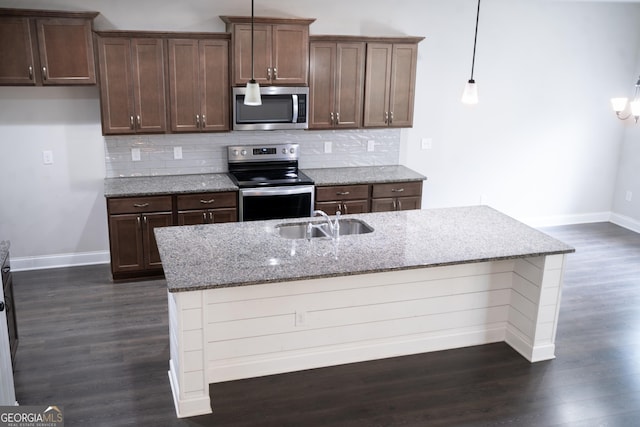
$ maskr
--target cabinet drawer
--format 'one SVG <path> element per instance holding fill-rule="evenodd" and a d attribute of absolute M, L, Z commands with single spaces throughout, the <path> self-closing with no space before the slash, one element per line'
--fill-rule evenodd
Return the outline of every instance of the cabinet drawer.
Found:
<path fill-rule="evenodd" d="M 183 210 L 202 209 L 228 207 L 235 207 L 237 204 L 237 192 L 214 192 L 212 193 L 203 193 L 179 195 L 177 197 L 177 210 Z"/>
<path fill-rule="evenodd" d="M 170 211 L 172 210 L 172 196 L 154 196 L 152 197 L 113 198 L 108 199 L 108 208 L 110 214 L 139 213 L 149 212 Z"/>
<path fill-rule="evenodd" d="M 368 199 L 369 195 L 369 185 L 365 184 L 361 185 L 333 186 L 320 187 L 316 187 L 316 201 L 350 200 L 359 199 Z"/>
<path fill-rule="evenodd" d="M 415 182 L 402 182 L 396 183 L 374 184 L 372 192 L 372 198 L 398 197 L 415 196 L 420 196 L 422 192 L 422 181 L 417 181 Z"/>

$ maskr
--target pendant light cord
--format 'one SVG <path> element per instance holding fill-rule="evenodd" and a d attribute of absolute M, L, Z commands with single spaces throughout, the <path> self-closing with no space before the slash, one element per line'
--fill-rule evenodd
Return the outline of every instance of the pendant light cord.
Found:
<path fill-rule="evenodd" d="M 476 23 L 474 39 L 474 44 L 472 60 L 471 77 L 470 81 L 473 81 L 474 68 L 475 64 L 476 48 L 477 41 L 478 27 L 479 20 L 480 4 L 481 0 L 478 0 L 477 12 Z"/>
<path fill-rule="evenodd" d="M 254 0 L 252 0 L 251 3 L 251 69 L 252 73 L 251 78 L 251 82 L 255 82 L 254 73 Z"/>

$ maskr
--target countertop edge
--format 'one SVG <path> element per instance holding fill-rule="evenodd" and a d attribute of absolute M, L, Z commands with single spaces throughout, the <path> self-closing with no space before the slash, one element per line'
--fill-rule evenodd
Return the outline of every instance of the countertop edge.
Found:
<path fill-rule="evenodd" d="M 510 260 L 514 259 L 575 253 L 575 247 L 570 249 L 535 253 L 528 253 L 515 255 L 464 260 L 421 265 L 405 266 L 382 269 L 374 269 L 350 272 L 346 273 L 342 272 L 317 275 L 311 275 L 273 279 L 261 280 L 257 280 L 245 282 L 230 283 L 211 285 L 191 285 L 187 287 L 175 287 L 167 286 L 168 292 L 175 293 L 216 289 L 261 285 L 328 278 L 372 274 L 399 271 L 411 270 L 442 267 L 457 265 Z"/>

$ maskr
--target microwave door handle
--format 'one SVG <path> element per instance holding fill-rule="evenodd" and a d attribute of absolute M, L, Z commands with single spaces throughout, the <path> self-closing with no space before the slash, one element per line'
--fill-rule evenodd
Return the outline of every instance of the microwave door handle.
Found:
<path fill-rule="evenodd" d="M 296 94 L 292 94 L 293 110 L 292 124 L 293 123 L 297 123 L 298 121 L 298 95 Z"/>

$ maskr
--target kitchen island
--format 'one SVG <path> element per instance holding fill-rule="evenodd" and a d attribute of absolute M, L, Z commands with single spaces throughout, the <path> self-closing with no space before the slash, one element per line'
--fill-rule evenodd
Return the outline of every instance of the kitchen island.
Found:
<path fill-rule="evenodd" d="M 279 235 L 278 224 L 310 221 L 306 219 L 261 221 L 156 229 L 156 234 L 168 287 L 170 338 L 170 380 L 178 417 L 192 416 L 211 412 L 210 383 L 396 356 L 504 341 L 531 362 L 553 359 L 565 257 L 575 249 L 488 207 L 467 207 L 354 215 L 374 228 L 372 233 L 344 236 L 338 238 L 286 239 Z"/>

